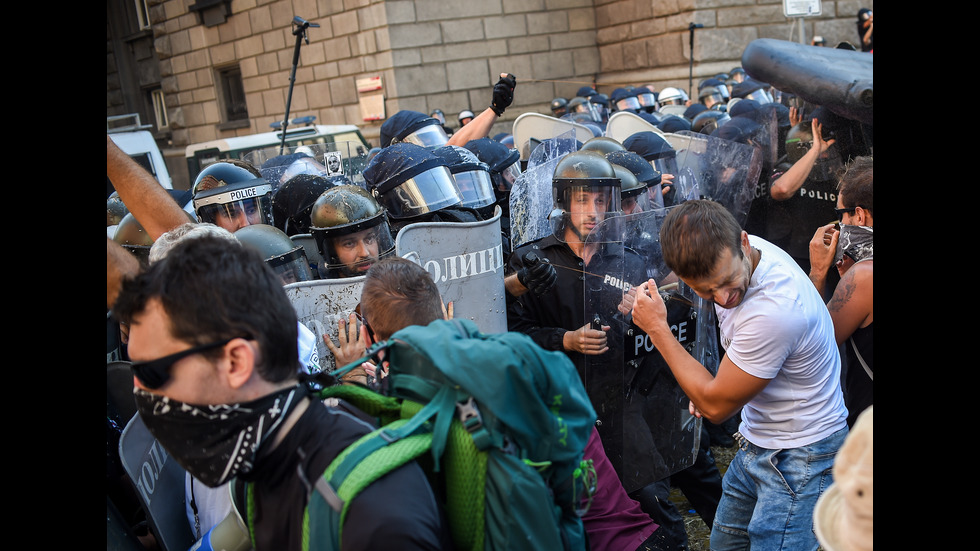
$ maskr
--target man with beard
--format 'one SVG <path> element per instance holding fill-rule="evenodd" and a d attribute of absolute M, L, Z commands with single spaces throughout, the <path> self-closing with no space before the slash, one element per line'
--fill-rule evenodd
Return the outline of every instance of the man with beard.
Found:
<path fill-rule="evenodd" d="M 341 185 L 327 190 L 315 201 L 311 213 L 311 231 L 324 262 L 319 267 L 321 278 L 338 278 L 363 276 L 373 263 L 393 252 L 394 244 L 384 211 L 375 199 L 362 188 L 352 185 Z"/>

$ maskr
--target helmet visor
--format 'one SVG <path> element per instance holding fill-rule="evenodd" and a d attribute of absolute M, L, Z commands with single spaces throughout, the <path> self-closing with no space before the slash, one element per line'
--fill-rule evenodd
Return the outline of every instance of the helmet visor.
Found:
<path fill-rule="evenodd" d="M 642 93 L 637 96 L 637 100 L 640 106 L 645 107 L 656 107 L 657 103 L 653 93 Z"/>
<path fill-rule="evenodd" d="M 267 263 L 279 277 L 283 285 L 305 281 L 310 281 L 314 279 L 310 265 L 302 246 L 297 248 L 282 255 L 272 257 L 266 260 Z"/>
<path fill-rule="evenodd" d="M 772 99 L 770 95 L 763 89 L 761 88 L 746 95 L 744 99 L 749 99 L 754 100 L 761 105 L 763 104 L 772 103 Z"/>
<path fill-rule="evenodd" d="M 506 191 L 511 189 L 514 183 L 521 174 L 520 164 L 519 160 L 515 162 L 503 170 L 500 174 L 499 186 L 501 191 Z"/>
<path fill-rule="evenodd" d="M 552 230 L 556 238 L 564 242 L 585 242 L 586 238 L 603 220 L 621 214 L 621 203 L 619 178 L 587 180 L 579 184 L 568 180 L 555 182 L 555 210 L 551 217 Z"/>
<path fill-rule="evenodd" d="M 662 174 L 669 174 L 674 175 L 678 174 L 678 167 L 676 158 L 672 155 L 655 159 L 650 162 L 654 169 L 658 171 Z"/>
<path fill-rule="evenodd" d="M 616 102 L 616 106 L 617 110 L 621 111 L 628 110 L 633 110 L 635 111 L 641 109 L 641 104 L 638 97 L 634 96 L 621 99 Z"/>
<path fill-rule="evenodd" d="M 391 143 L 404 142 L 430 148 L 440 147 L 447 144 L 449 139 L 445 131 L 441 125 L 432 124 L 422 127 L 406 136 L 402 139 L 393 139 Z"/>
<path fill-rule="evenodd" d="M 485 170 L 473 170 L 453 174 L 454 179 L 462 197 L 462 206 L 470 208 L 479 209 L 491 205 L 495 203 L 495 197 L 489 172 Z"/>
<path fill-rule="evenodd" d="M 379 199 L 386 208 L 389 215 L 394 218 L 412 218 L 452 206 L 459 205 L 462 201 L 461 195 L 448 168 L 444 166 L 438 166 L 415 176 L 381 195 Z"/>

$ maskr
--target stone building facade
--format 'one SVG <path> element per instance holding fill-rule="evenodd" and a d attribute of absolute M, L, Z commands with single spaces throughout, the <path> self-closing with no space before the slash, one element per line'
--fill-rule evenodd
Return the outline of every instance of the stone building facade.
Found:
<path fill-rule="evenodd" d="M 308 29 L 309 44 L 302 44 L 290 107 L 290 117 L 316 115 L 318 124 L 356 124 L 375 145 L 381 123 L 363 121 L 356 80 L 381 76 L 387 117 L 403 108 L 425 112 L 442 108 L 450 126 L 458 126 L 454 115 L 466 108 L 478 113 L 488 106 L 491 88 L 499 72 L 511 72 L 519 78 L 515 100 L 493 132 L 507 132 L 514 118 L 527 111 L 547 113 L 551 98 L 574 96 L 579 86 L 592 85 L 605 94 L 624 84 L 688 87 L 691 54 L 689 24 L 702 24 L 694 33 L 693 82 L 739 65 L 743 48 L 755 38 L 778 38 L 799 41 L 799 22 L 783 16 L 783 2 L 774 0 L 107 0 L 107 115 L 138 111 L 150 122 L 161 119 L 154 102 L 162 103 L 165 126 L 155 128 L 178 188 L 187 186 L 183 150 L 186 144 L 271 130 L 268 125 L 284 116 L 295 42 L 291 22 L 296 15 L 321 26 Z M 804 19 L 804 36 L 823 35 L 831 46 L 841 41 L 856 42 L 855 13 L 873 4 L 856 0 L 822 1 L 822 15 Z M 145 8 L 148 25 L 135 31 L 122 29 L 134 3 Z M 150 42 L 157 56 L 147 56 Z"/>

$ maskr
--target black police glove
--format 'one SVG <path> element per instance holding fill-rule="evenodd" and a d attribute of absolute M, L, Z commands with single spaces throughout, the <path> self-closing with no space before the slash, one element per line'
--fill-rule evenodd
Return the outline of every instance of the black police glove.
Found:
<path fill-rule="evenodd" d="M 540 296 L 551 290 L 555 285 L 557 281 L 557 273 L 554 266 L 546 259 L 539 259 L 536 254 L 532 252 L 527 252 L 523 257 L 524 267 L 517 271 L 517 276 L 520 283 L 536 295 Z"/>
<path fill-rule="evenodd" d="M 502 115 L 505 109 L 510 106 L 513 100 L 513 93 L 516 86 L 516 77 L 509 73 L 500 78 L 494 87 L 492 101 L 490 107 L 498 117 Z"/>

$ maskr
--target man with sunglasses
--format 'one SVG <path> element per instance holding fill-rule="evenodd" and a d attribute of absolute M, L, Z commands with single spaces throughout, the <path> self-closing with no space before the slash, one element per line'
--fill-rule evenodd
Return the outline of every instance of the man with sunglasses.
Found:
<path fill-rule="evenodd" d="M 248 522 L 254 549 L 301 549 L 304 523 L 330 522 L 325 516 L 307 516 L 307 500 L 326 467 L 343 449 L 373 428 L 353 416 L 315 401 L 298 379 L 297 319 L 278 278 L 255 253 L 209 236 L 178 244 L 167 257 L 123 285 L 114 313 L 130 325 L 129 354 L 133 362 L 135 397 L 140 414 L 150 432 L 190 474 L 212 488 L 235 478 L 235 507 Z M 448 537 L 432 492 L 420 468 L 413 463 L 396 470 L 366 489 L 351 503 L 343 532 L 342 549 L 389 549 L 394 541 L 400 549 L 443 549 Z"/>
<path fill-rule="evenodd" d="M 810 243 L 811 279 L 818 290 L 825 287 L 825 275 L 834 264 L 841 277 L 827 306 L 834 324 L 835 334 L 838 345 L 844 345 L 845 355 L 841 378 L 845 402 L 849 412 L 848 425 L 853 427 L 862 411 L 873 404 L 873 157 L 857 157 L 848 167 L 841 180 L 836 209 L 840 224 L 839 231 L 834 223 L 819 228 Z"/>

